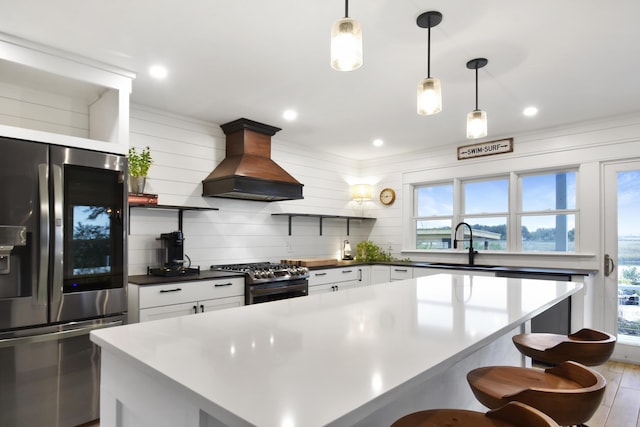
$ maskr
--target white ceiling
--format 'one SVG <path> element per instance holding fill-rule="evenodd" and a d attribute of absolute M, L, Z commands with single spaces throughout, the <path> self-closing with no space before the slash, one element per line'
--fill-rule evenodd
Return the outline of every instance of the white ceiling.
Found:
<path fill-rule="evenodd" d="M 563 0 L 351 0 L 348 14 L 362 24 L 364 43 L 364 66 L 349 73 L 334 71 L 329 64 L 329 36 L 332 23 L 344 15 L 344 0 L 1 0 L 0 5 L 0 31 L 136 72 L 131 102 L 220 124 L 244 117 L 284 129 L 275 138 L 357 159 L 369 159 L 446 145 L 453 147 L 470 143 L 465 137 L 466 114 L 474 108 L 474 72 L 464 66 L 469 59 L 487 57 L 489 64 L 479 71 L 479 107 L 488 113 L 490 140 L 528 131 L 612 116 L 640 113 L 640 24 L 640 0 Z M 427 31 L 415 25 L 417 15 L 430 9 L 442 12 L 443 22 L 431 31 L 431 75 L 442 79 L 443 111 L 433 116 L 416 115 L 416 86 L 426 75 Z M 147 67 L 158 62 L 169 67 L 169 77 L 160 83 L 147 76 Z M 280 117 L 287 107 L 296 109 L 300 116 L 292 123 Z M 530 104 L 540 108 L 536 118 L 524 118 L 521 110 Z M 385 140 L 385 146 L 376 149 L 370 144 L 376 137 Z"/>

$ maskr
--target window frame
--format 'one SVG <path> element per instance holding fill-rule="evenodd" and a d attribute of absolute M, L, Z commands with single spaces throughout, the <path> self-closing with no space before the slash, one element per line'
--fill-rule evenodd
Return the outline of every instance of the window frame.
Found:
<path fill-rule="evenodd" d="M 457 224 L 470 218 L 491 218 L 504 216 L 506 220 L 507 238 L 505 250 L 496 250 L 495 253 L 513 253 L 530 254 L 543 253 L 566 254 L 578 254 L 580 249 L 580 204 L 578 187 L 580 178 L 578 167 L 561 167 L 557 168 L 533 170 L 460 178 L 456 178 L 411 184 L 412 193 L 411 239 L 412 251 L 437 252 L 439 249 L 417 249 L 417 225 L 419 221 L 440 220 L 451 220 L 451 239 L 455 239 L 454 231 Z M 574 215 L 575 220 L 574 239 L 574 247 L 572 251 L 554 251 L 550 252 L 522 251 L 522 218 L 527 216 L 558 215 Z M 523 202 L 522 181 L 523 177 L 539 175 L 551 175 L 570 172 L 575 174 L 575 208 L 532 211 L 523 211 Z M 464 214 L 465 200 L 463 189 L 465 183 L 499 180 L 508 179 L 507 197 L 508 211 L 477 214 Z M 418 194 L 420 187 L 452 184 L 453 188 L 453 215 L 418 216 Z M 447 251 L 457 251 L 450 247 Z"/>

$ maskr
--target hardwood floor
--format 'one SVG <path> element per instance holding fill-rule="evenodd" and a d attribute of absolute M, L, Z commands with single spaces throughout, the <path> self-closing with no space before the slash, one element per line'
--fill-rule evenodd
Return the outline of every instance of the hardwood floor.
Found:
<path fill-rule="evenodd" d="M 597 412 L 587 424 L 590 427 L 640 427 L 640 365 L 636 365 L 611 361 L 604 365 L 594 368 L 604 376 L 607 381 L 607 385 L 603 401 Z"/>
<path fill-rule="evenodd" d="M 591 420 L 587 423 L 588 427 L 640 427 L 640 365 L 610 361 L 604 365 L 594 368 L 606 378 L 607 386 L 602 404 Z M 82 427 L 100 427 L 99 421 L 81 426 Z"/>

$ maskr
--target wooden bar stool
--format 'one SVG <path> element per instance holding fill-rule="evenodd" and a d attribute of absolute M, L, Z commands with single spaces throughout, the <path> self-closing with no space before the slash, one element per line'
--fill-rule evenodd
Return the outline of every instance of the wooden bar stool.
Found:
<path fill-rule="evenodd" d="M 522 354 L 530 357 L 534 360 L 550 364 L 558 364 L 570 360 L 589 366 L 595 366 L 605 363 L 610 357 L 614 350 L 616 339 L 613 335 L 591 329 L 584 328 L 574 334 L 564 335 L 541 333 L 518 334 L 512 337 L 513 343 Z"/>
<path fill-rule="evenodd" d="M 589 420 L 599 407 L 605 391 L 606 381 L 598 372 L 576 362 L 568 361 L 543 371 L 539 369 L 505 366 L 480 367 L 467 373 L 467 379 L 475 396 L 479 402 L 491 409 L 496 409 L 511 401 L 522 402 L 545 413 L 560 425 L 580 425 Z"/>
<path fill-rule="evenodd" d="M 557 423 L 547 415 L 536 409 L 518 402 L 510 402 L 499 409 L 491 410 L 486 413 L 465 410 L 451 409 L 437 409 L 421 411 L 406 415 L 393 423 L 391 427 L 558 427 Z"/>

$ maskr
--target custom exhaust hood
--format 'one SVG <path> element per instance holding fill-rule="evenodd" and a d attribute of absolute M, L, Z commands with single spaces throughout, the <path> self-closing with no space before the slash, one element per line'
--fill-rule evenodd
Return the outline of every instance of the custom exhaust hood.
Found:
<path fill-rule="evenodd" d="M 226 158 L 202 181 L 203 189 L 202 196 L 229 198 L 269 202 L 276 201 L 303 199 L 301 184 L 271 159 L 271 137 L 282 129 L 242 118 L 220 126 L 226 136 Z"/>

